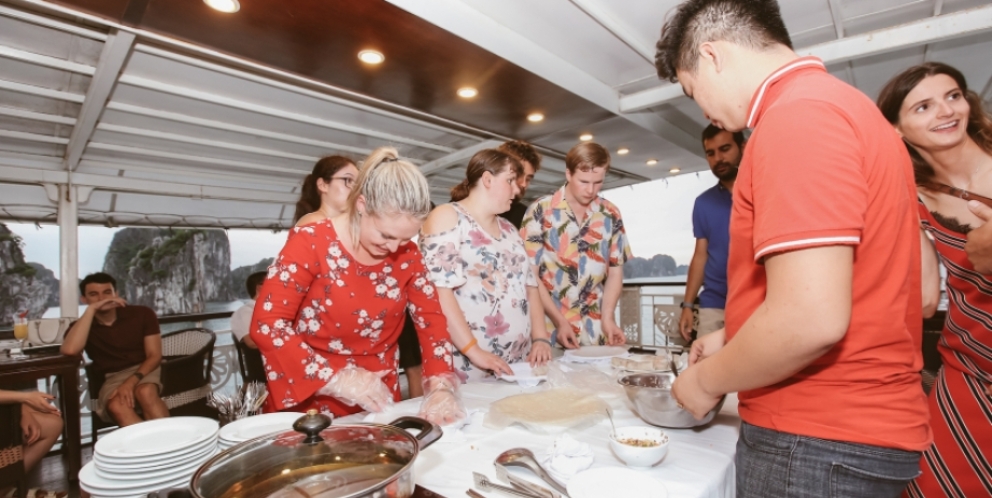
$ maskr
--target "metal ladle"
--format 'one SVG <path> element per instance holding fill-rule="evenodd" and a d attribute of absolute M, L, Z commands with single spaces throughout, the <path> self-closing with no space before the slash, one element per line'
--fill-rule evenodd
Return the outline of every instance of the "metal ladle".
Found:
<path fill-rule="evenodd" d="M 534 455 L 530 450 L 523 448 L 516 448 L 505 451 L 496 458 L 495 463 L 504 466 L 514 466 L 528 469 L 564 496 L 568 496 L 566 488 L 559 483 L 539 464 Z"/>

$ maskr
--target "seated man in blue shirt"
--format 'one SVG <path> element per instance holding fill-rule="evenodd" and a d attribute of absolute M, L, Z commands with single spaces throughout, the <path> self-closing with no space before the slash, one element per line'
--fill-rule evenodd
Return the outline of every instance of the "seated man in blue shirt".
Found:
<path fill-rule="evenodd" d="M 694 254 L 688 269 L 687 283 L 679 325 L 680 334 L 687 342 L 692 340 L 694 301 L 699 297 L 699 323 L 696 329 L 698 337 L 724 328 L 724 313 L 727 291 L 727 265 L 730 236 L 729 227 L 732 204 L 732 194 L 743 152 L 744 137 L 741 132 L 732 133 L 710 125 L 703 131 L 702 140 L 706 157 L 712 172 L 718 179 L 718 183 L 697 197 L 692 214 L 694 235 L 696 239 Z M 704 291 L 699 294 L 701 285 Z"/>

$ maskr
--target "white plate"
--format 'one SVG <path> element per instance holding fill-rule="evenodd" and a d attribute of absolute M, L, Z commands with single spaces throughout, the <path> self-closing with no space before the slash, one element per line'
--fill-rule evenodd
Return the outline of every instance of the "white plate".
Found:
<path fill-rule="evenodd" d="M 95 451 L 107 457 L 128 458 L 153 456 L 179 452 L 201 443 L 216 436 L 219 429 L 219 422 L 203 417 L 171 417 L 148 421 L 118 429 L 96 443 Z"/>
<path fill-rule="evenodd" d="M 667 490 L 663 484 L 650 476 L 628 469 L 619 467 L 601 467 L 591 469 L 578 473 L 568 482 L 567 489 L 570 498 L 599 498 L 609 496 L 622 496 L 626 498 L 666 498 L 668 494 Z"/>
<path fill-rule="evenodd" d="M 94 452 L 94 459 L 101 464 L 108 464 L 112 466 L 123 466 L 139 468 L 149 467 L 157 465 L 167 465 L 171 462 L 180 461 L 188 458 L 192 458 L 193 456 L 218 446 L 218 440 L 215 438 L 208 438 L 208 439 L 189 447 L 169 453 L 144 457 L 134 457 L 128 458 L 107 456 L 100 453 Z"/>
<path fill-rule="evenodd" d="M 522 385 L 536 386 L 542 381 L 547 379 L 547 374 L 535 375 L 530 364 L 525 361 L 521 362 L 508 364 L 515 374 L 511 375 L 503 375 L 498 378 L 511 382 L 516 382 Z"/>
<path fill-rule="evenodd" d="M 116 481 L 105 479 L 96 474 L 94 462 L 90 462 L 83 466 L 79 473 L 80 486 L 89 493 L 104 496 L 125 496 L 140 495 L 171 487 L 188 485 L 191 476 L 183 476 L 179 478 L 153 478 L 137 481 Z"/>
<path fill-rule="evenodd" d="M 161 474 L 162 475 L 175 473 L 182 469 L 192 466 L 194 463 L 201 464 L 219 452 L 221 448 L 208 448 L 201 452 L 181 459 L 163 463 L 154 463 L 149 466 L 137 467 L 133 466 L 110 464 L 96 460 L 96 473 L 107 479 L 119 479 L 123 481 L 131 481 L 141 479 L 143 475 Z"/>
<path fill-rule="evenodd" d="M 292 426 L 295 421 L 306 414 L 291 412 L 276 412 L 249 417 L 229 423 L 222 428 L 219 435 L 220 439 L 228 443 L 238 443 L 276 432 L 283 432 L 292 430 Z"/>
<path fill-rule="evenodd" d="M 582 360 L 595 360 L 608 359 L 624 355 L 628 352 L 626 348 L 618 346 L 583 346 L 577 349 L 570 349 L 565 351 L 564 356 Z"/>

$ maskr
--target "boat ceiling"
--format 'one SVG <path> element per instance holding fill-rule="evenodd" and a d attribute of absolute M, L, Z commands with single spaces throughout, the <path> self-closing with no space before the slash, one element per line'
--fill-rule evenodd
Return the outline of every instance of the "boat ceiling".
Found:
<path fill-rule="evenodd" d="M 707 172 L 698 137 L 707 123 L 696 105 L 684 97 L 680 87 L 658 80 L 652 62 L 660 25 L 677 0 L 355 0 L 351 1 L 241 0 L 241 11 L 227 15 L 208 8 L 202 0 L 0 0 L 0 220 L 50 222 L 56 219 L 57 184 L 80 186 L 80 222 L 109 225 L 198 226 L 276 228 L 289 226 L 300 183 L 318 157 L 340 153 L 359 160 L 376 146 L 392 145 L 425 171 L 437 202 L 446 202 L 449 188 L 461 180 L 467 159 L 476 151 L 515 137 L 539 145 L 546 159 L 528 195 L 529 200 L 551 192 L 563 183 L 563 155 L 587 132 L 614 153 L 607 189 L 687 173 Z M 779 3 L 798 52 L 823 57 L 832 73 L 874 98 L 883 84 L 900 69 L 928 60 L 947 62 L 963 70 L 973 88 L 987 101 L 992 97 L 992 6 L 988 0 L 788 0 Z M 376 49 L 386 56 L 381 66 L 365 66 L 355 55 L 362 49 Z M 458 98 L 456 90 L 468 85 L 480 93 L 472 100 Z M 546 116 L 539 124 L 526 120 L 535 111 Z"/>

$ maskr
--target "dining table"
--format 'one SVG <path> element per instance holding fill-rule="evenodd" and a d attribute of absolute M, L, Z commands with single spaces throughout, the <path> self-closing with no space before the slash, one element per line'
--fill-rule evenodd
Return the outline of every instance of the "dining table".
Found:
<path fill-rule="evenodd" d="M 15 386 L 37 381 L 44 378 L 55 377 L 59 380 L 57 397 L 64 420 L 64 425 L 62 437 L 63 453 L 66 460 L 66 468 L 67 478 L 71 481 L 76 481 L 81 467 L 81 444 L 79 374 L 81 356 L 69 356 L 61 354 L 57 348 L 50 348 L 43 351 L 23 355 L 0 353 L 0 386 Z"/>
<path fill-rule="evenodd" d="M 511 448 L 527 448 L 540 459 L 553 445 L 560 434 L 536 433 L 516 424 L 500 429 L 488 427 L 484 422 L 486 414 L 493 403 L 506 397 L 548 388 L 546 382 L 535 387 L 523 387 L 517 384 L 491 378 L 460 385 L 459 394 L 468 414 L 466 425 L 460 428 L 448 429 L 440 440 L 420 452 L 414 463 L 415 483 L 441 496 L 450 498 L 464 496 L 473 485 L 473 472 L 484 473 L 493 483 L 498 483 L 494 463 L 498 455 Z M 663 429 L 669 436 L 669 452 L 655 467 L 633 470 L 653 478 L 664 486 L 668 497 L 705 498 L 733 497 L 735 493 L 735 470 L 734 459 L 740 424 L 736 394 L 730 394 L 714 420 L 703 427 L 687 429 Z M 575 440 L 588 444 L 594 454 L 593 467 L 626 467 L 611 451 L 608 445 L 611 425 L 605 417 L 593 425 L 565 432 Z M 338 418 L 335 423 L 363 422 L 388 423 L 398 417 L 417 414 L 422 399 L 416 398 L 397 403 L 376 414 L 359 414 Z M 617 427 L 647 424 L 639 418 L 622 390 L 597 393 L 612 409 L 614 421 Z M 538 485 L 544 484 L 521 469 L 513 468 L 511 472 Z M 608 367 L 602 367 L 606 374 L 616 376 Z M 486 496 L 496 496 L 500 494 L 482 493 Z"/>

